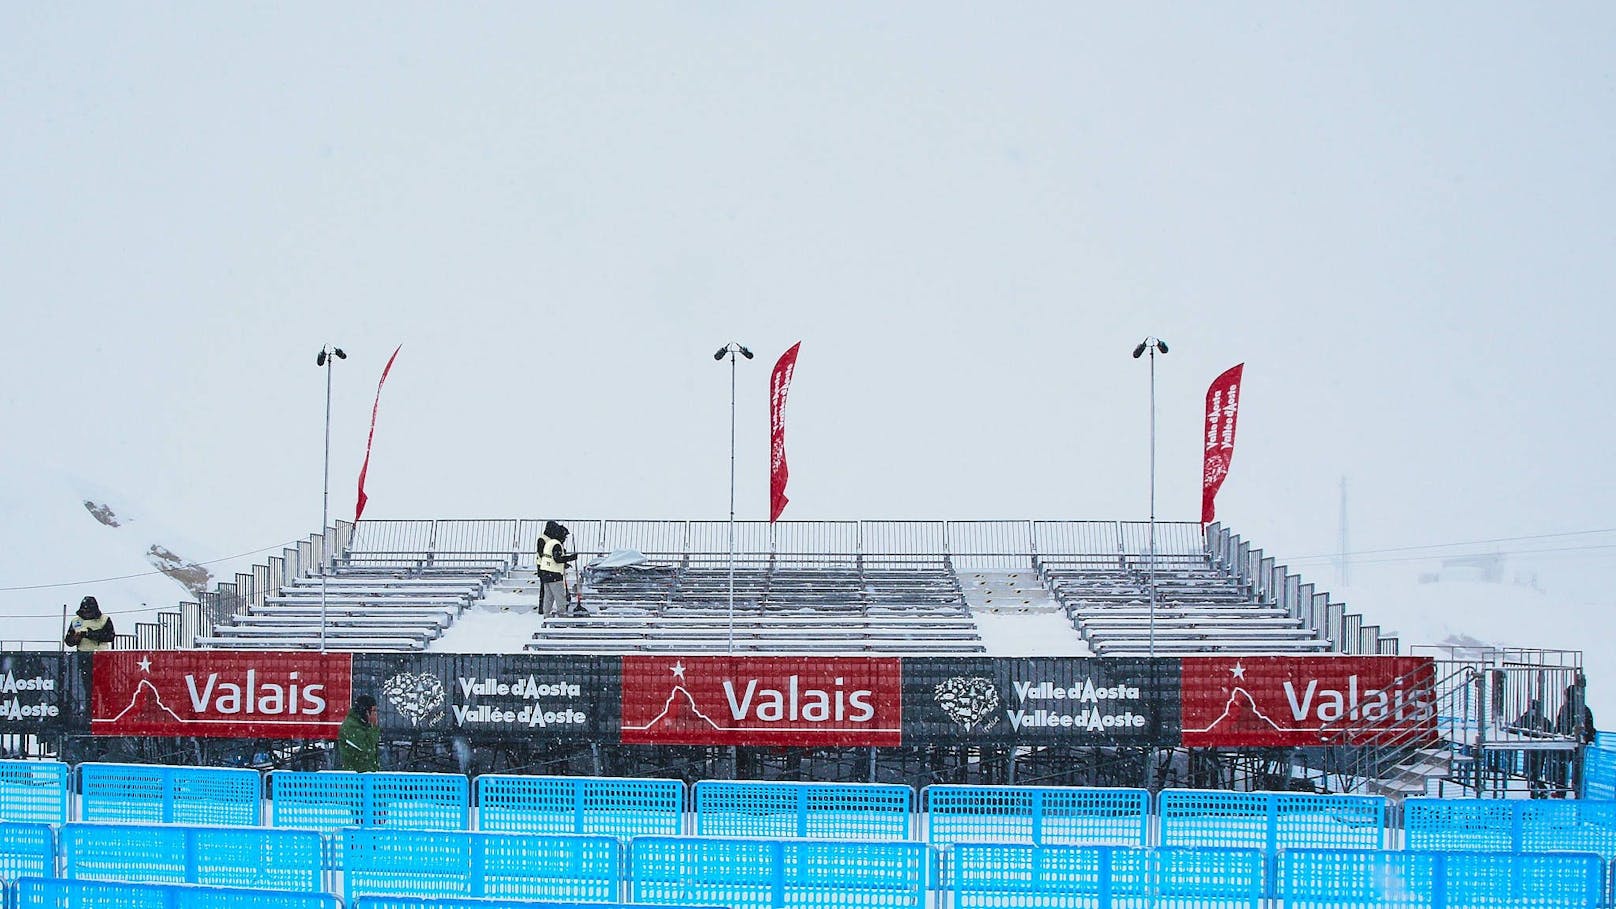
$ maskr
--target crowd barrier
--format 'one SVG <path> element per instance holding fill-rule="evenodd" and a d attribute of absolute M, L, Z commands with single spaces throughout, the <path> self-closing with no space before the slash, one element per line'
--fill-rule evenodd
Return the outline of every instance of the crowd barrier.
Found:
<path fill-rule="evenodd" d="M 705 780 L 694 783 L 693 792 L 697 836 L 732 836 L 909 840 L 913 835 L 914 789 L 899 784 L 857 784 L 807 783 L 782 786 L 770 782 Z"/>
<path fill-rule="evenodd" d="M 1492 800 L 1419 798 L 1406 800 L 1403 805 L 1404 847 L 1408 850 L 1454 850 L 1500 852 L 1573 852 L 1592 853 L 1607 861 L 1616 859 L 1616 802 L 1577 800 Z"/>
<path fill-rule="evenodd" d="M 1601 731 L 1592 746 L 1583 750 L 1583 797 L 1593 799 L 1616 799 L 1616 734 Z"/>
<path fill-rule="evenodd" d="M 152 884 L 62 879 L 25 878 L 17 881 L 12 899 L 15 909 L 341 909 L 341 903 L 334 895 L 326 893 L 307 893 L 167 884 Z"/>
<path fill-rule="evenodd" d="M 709 903 L 740 909 L 926 909 L 932 884 L 932 849 L 923 843 L 886 841 L 833 841 L 688 837 L 639 837 L 630 841 L 627 873 L 629 902 L 659 904 Z"/>
<path fill-rule="evenodd" d="M 323 890 L 321 836 L 315 831 L 259 827 L 208 827 L 150 824 L 67 823 L 59 833 L 64 876 L 74 879 L 153 883 L 186 883 L 229 887 L 318 892 Z"/>
<path fill-rule="evenodd" d="M 1476 909 L 1534 907 L 1596 907 L 1602 905 L 1604 868 L 1598 856 L 1546 853 L 1446 852 L 1426 853 L 1388 850 L 1292 849 L 1280 854 L 1279 894 L 1286 909 L 1340 909 L 1345 906 L 1380 906 L 1419 909 Z"/>
<path fill-rule="evenodd" d="M 206 824 L 257 826 L 260 822 L 263 798 L 263 780 L 258 771 L 245 768 L 218 768 L 112 763 L 85 763 L 78 765 L 79 791 L 79 820 Z"/>
<path fill-rule="evenodd" d="M 15 880 L 22 877 L 52 877 L 56 876 L 57 852 L 54 829 L 49 824 L 0 822 L 0 880 Z"/>
<path fill-rule="evenodd" d="M 678 835 L 684 832 L 686 788 L 681 780 L 584 777 L 543 777 L 488 774 L 476 777 L 477 830 L 500 832 L 605 834 L 622 837 L 638 835 Z"/>
<path fill-rule="evenodd" d="M 925 788 L 922 799 L 927 841 L 935 845 L 980 841 L 1040 844 L 1094 844 L 1146 846 L 1150 822 L 1150 795 L 1146 790 L 1116 788 L 980 786 L 941 784 Z"/>
<path fill-rule="evenodd" d="M 1265 898 L 1265 856 L 1257 849 L 1097 846 L 961 843 L 949 849 L 946 871 L 953 909 L 1001 909 L 1005 906 L 1149 906 L 1173 909 L 1257 909 Z"/>
<path fill-rule="evenodd" d="M 342 870 L 344 898 L 351 903 L 359 895 L 403 895 L 425 897 L 487 897 L 580 902 L 609 902 L 617 899 L 621 889 L 620 843 L 615 837 L 572 834 L 520 834 L 348 828 L 342 832 Z"/>
<path fill-rule="evenodd" d="M 354 905 L 352 909 L 626 909 L 631 904 L 621 903 L 576 903 L 541 901 L 525 901 L 502 899 L 387 897 L 361 896 Z M 680 906 L 676 909 L 722 909 L 720 907 Z"/>
<path fill-rule="evenodd" d="M 68 819 L 69 766 L 65 762 L 10 760 L 0 762 L 0 821 L 31 822 L 54 824 L 65 823 Z"/>

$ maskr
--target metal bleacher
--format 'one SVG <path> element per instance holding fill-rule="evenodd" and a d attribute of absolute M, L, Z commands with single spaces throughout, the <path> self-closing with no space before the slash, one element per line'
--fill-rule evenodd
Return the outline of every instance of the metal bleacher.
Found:
<path fill-rule="evenodd" d="M 941 557 L 930 565 L 874 566 L 857 561 L 842 565 L 800 564 L 777 559 L 736 564 L 732 610 L 728 564 L 655 565 L 649 568 L 588 569 L 584 572 L 583 597 L 593 616 L 548 618 L 524 648 L 530 651 L 581 652 L 702 652 L 878 654 L 972 654 L 984 649 L 954 573 Z"/>
<path fill-rule="evenodd" d="M 546 618 L 524 646 L 526 651 L 563 653 L 708 652 L 898 655 L 968 655 L 986 651 L 961 578 L 1029 569 L 1095 655 L 1124 657 L 1232 653 L 1396 653 L 1398 644 L 1224 528 L 1189 522 L 1046 521 L 758 521 L 568 520 L 570 549 L 580 554 L 582 596 L 591 615 Z M 192 638 L 196 646 L 238 649 L 313 649 L 323 645 L 335 650 L 414 651 L 428 649 L 467 609 L 519 583 L 532 594 L 533 550 L 542 519 L 369 521 L 338 526 L 203 598 L 204 630 Z M 645 561 L 630 567 L 590 567 L 607 555 L 625 551 L 641 553 Z"/>

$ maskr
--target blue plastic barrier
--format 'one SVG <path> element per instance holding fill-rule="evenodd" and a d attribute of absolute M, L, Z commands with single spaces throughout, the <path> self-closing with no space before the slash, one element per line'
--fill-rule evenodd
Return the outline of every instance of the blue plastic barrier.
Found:
<path fill-rule="evenodd" d="M 271 818 L 273 826 L 294 826 L 328 831 L 347 826 L 399 826 L 414 829 L 466 830 L 469 813 L 469 785 L 466 777 L 458 774 L 413 773 L 355 773 L 343 771 L 282 771 L 270 773 Z"/>
<path fill-rule="evenodd" d="M 923 793 L 923 815 L 926 821 L 926 842 L 936 845 L 964 842 L 1011 842 L 1047 844 L 1147 846 L 1150 798 L 1144 789 L 1064 787 L 1013 787 L 1009 786 L 938 785 L 927 786 Z"/>
<path fill-rule="evenodd" d="M 1406 907 L 1410 909 L 1487 909 L 1491 907 L 1598 907 L 1602 890 L 1602 863 L 1596 855 L 1556 853 L 1438 852 L 1330 849 L 1291 849 L 1281 853 L 1279 894 L 1286 909 L 1366 907 Z"/>
<path fill-rule="evenodd" d="M 923 843 L 884 841 L 749 840 L 694 837 L 636 837 L 629 845 L 629 902 L 668 905 L 712 904 L 741 909 L 926 909 L 930 879 L 930 848 Z"/>
<path fill-rule="evenodd" d="M 672 779 L 639 779 L 483 775 L 476 778 L 477 830 L 500 832 L 606 834 L 625 838 L 640 835 L 678 835 L 684 832 L 685 787 L 683 781 Z"/>
<path fill-rule="evenodd" d="M 1147 905 L 1150 888 L 1150 852 L 1139 847 L 975 843 L 963 842 L 950 847 L 945 858 L 945 876 L 953 897 L 953 909 L 996 909 L 1007 906 L 1051 906 L 1092 905 L 1100 909 L 1121 905 Z"/>
<path fill-rule="evenodd" d="M 79 820 L 233 825 L 258 826 L 260 820 L 263 791 L 262 778 L 256 770 L 241 768 L 216 768 L 105 763 L 83 763 L 77 766 L 80 782 Z"/>
<path fill-rule="evenodd" d="M 1160 844 L 1166 846 L 1210 846 L 1260 848 L 1269 851 L 1293 847 L 1338 847 L 1379 849 L 1384 845 L 1387 805 L 1383 797 L 1269 792 L 1228 792 L 1201 790 L 1164 790 L 1159 795 Z"/>
<path fill-rule="evenodd" d="M 621 887 L 620 845 L 614 837 L 564 834 L 518 834 L 378 828 L 347 828 L 342 831 L 342 864 L 345 899 L 351 902 L 358 896 L 487 897 L 577 902 L 609 902 L 618 899 Z"/>
<path fill-rule="evenodd" d="M 353 904 L 352 909 L 636 909 L 632 904 L 621 903 L 528 901 L 524 900 L 463 898 L 425 898 L 401 896 L 362 896 Z M 720 909 L 720 907 L 701 907 L 689 906 L 678 909 Z"/>
<path fill-rule="evenodd" d="M 0 822 L 0 881 L 12 881 L 22 877 L 53 877 L 57 876 L 56 857 L 56 845 L 53 828 L 46 824 Z"/>
<path fill-rule="evenodd" d="M 1616 858 L 1616 801 L 1596 800 L 1520 800 L 1430 799 L 1407 799 L 1404 804 L 1405 847 L 1411 851 L 1448 850 L 1593 853 L 1607 860 Z"/>
<path fill-rule="evenodd" d="M 62 824 L 68 820 L 68 784 L 69 768 L 67 764 L 53 761 L 14 761 L 0 761 L 0 821 Z"/>
<path fill-rule="evenodd" d="M 999 909 L 1006 906 L 1054 906 L 1091 905 L 1097 907 L 1149 906 L 1164 909 L 1260 909 L 1265 891 L 1264 856 L 1257 849 L 1192 848 L 1145 849 L 1136 847 L 962 843 L 948 849 L 945 867 L 954 909 Z"/>
<path fill-rule="evenodd" d="M 65 824 L 59 834 L 65 874 L 68 878 L 160 883 L 189 883 L 215 886 L 312 892 L 322 889 L 321 837 L 317 832 L 291 829 L 82 823 Z"/>
<path fill-rule="evenodd" d="M 693 785 L 697 836 L 724 836 L 874 839 L 909 839 L 912 833 L 914 792 L 907 784 L 756 782 L 702 780 Z"/>
<path fill-rule="evenodd" d="M 331 894 L 182 885 L 25 878 L 17 882 L 15 897 L 17 909 L 342 909 L 340 901 Z"/>
<path fill-rule="evenodd" d="M 1584 762 L 1583 775 L 1584 785 L 1582 794 L 1584 798 L 1603 800 L 1616 799 L 1616 740 L 1612 740 L 1611 733 L 1599 733 L 1599 746 L 1584 749 Z"/>

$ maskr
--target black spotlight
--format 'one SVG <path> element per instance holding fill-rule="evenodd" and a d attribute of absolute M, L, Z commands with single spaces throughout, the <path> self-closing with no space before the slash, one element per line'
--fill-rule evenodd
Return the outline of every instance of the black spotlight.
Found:
<path fill-rule="evenodd" d="M 741 345 L 737 345 L 739 352 L 748 360 L 755 358 L 753 354 L 747 347 Z"/>
<path fill-rule="evenodd" d="M 722 360 L 725 355 L 728 351 L 728 347 L 726 346 L 715 352 L 714 357 L 715 361 Z"/>
<path fill-rule="evenodd" d="M 1141 357 L 1145 351 L 1147 346 L 1146 342 L 1142 342 L 1133 349 L 1132 357 L 1136 359 Z"/>

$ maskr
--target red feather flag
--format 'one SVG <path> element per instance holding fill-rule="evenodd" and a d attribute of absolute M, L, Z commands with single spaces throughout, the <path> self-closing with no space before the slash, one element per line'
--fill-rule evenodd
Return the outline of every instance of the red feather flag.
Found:
<path fill-rule="evenodd" d="M 776 363 L 771 374 L 770 389 L 771 462 L 770 485 L 770 523 L 777 521 L 788 502 L 785 491 L 789 474 L 785 455 L 783 413 L 801 342 L 799 341 L 784 353 Z"/>
<path fill-rule="evenodd" d="M 378 383 L 364 460 L 358 478 L 358 490 L 354 522 L 359 522 L 368 499 L 364 489 L 373 439 L 381 391 L 402 345 L 399 345 L 387 361 Z"/>
<path fill-rule="evenodd" d="M 1206 398 L 1204 444 L 1202 523 L 1209 523 L 1215 518 L 1214 500 L 1228 472 L 1234 448 L 1240 390 L 1244 364 L 1238 364 L 1218 376 L 1209 387 Z"/>

